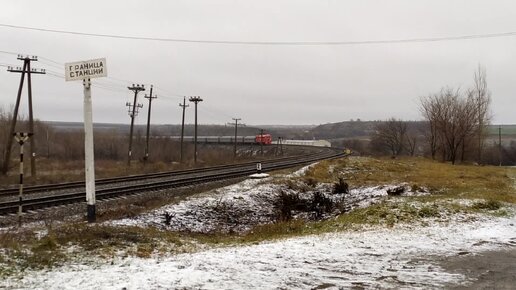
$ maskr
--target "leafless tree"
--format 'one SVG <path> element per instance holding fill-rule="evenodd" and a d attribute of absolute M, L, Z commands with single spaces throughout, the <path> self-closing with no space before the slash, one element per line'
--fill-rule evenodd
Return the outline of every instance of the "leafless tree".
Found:
<path fill-rule="evenodd" d="M 477 109 L 475 99 L 469 94 L 465 97 L 462 96 L 460 89 L 445 88 L 438 94 L 421 99 L 421 110 L 430 125 L 429 139 L 431 143 L 432 156 L 434 157 L 439 143 L 443 154 L 443 159 L 450 161 L 454 164 L 457 159 L 459 151 L 465 152 L 465 148 L 468 146 L 467 142 L 471 140 L 471 136 L 475 134 Z"/>
<path fill-rule="evenodd" d="M 376 125 L 375 132 L 372 138 L 372 143 L 377 144 L 381 146 L 390 151 L 393 156 L 397 156 L 401 154 L 404 146 L 407 129 L 407 125 L 404 121 L 393 118 L 391 118 L 384 122 L 380 122 Z"/>
<path fill-rule="evenodd" d="M 440 135 L 437 129 L 438 119 L 441 110 L 439 100 L 439 95 L 437 94 L 435 95 L 431 95 L 427 97 L 421 98 L 421 103 L 420 110 L 423 116 L 428 123 L 428 129 L 425 135 L 429 148 L 432 159 L 435 159 L 437 153 L 440 148 L 440 144 L 443 142 L 440 139 Z"/>
<path fill-rule="evenodd" d="M 6 150 L 8 135 L 9 131 L 10 117 L 6 111 L 5 112 L 4 108 L 0 107 L 0 167 L 3 167 L 5 154 Z"/>
<path fill-rule="evenodd" d="M 482 152 L 484 148 L 484 141 L 486 137 L 487 129 L 486 131 L 487 126 L 490 122 L 490 114 L 489 109 L 491 101 L 491 93 L 487 86 L 487 80 L 486 71 L 483 66 L 479 65 L 474 75 L 474 84 L 472 88 L 468 92 L 468 97 L 472 99 L 475 104 L 476 110 L 477 124 L 476 133 L 478 142 L 477 147 L 477 162 L 480 164 L 482 160 Z"/>
<path fill-rule="evenodd" d="M 415 154 L 418 142 L 419 134 L 418 130 L 415 127 L 413 123 L 409 123 L 408 129 L 406 135 L 406 144 L 405 146 L 407 151 L 410 156 L 414 156 Z"/>

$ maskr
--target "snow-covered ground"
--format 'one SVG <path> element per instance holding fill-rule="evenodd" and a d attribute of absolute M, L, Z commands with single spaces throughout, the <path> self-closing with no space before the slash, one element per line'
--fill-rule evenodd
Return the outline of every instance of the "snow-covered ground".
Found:
<path fill-rule="evenodd" d="M 436 257 L 449 257 L 459 255 L 473 255 L 489 250 L 516 247 L 516 223 L 515 210 L 507 208 L 511 216 L 506 218 L 483 215 L 469 215 L 444 213 L 446 217 L 436 217 L 412 224 L 398 224 L 391 228 L 383 226 L 357 227 L 353 230 L 312 236 L 299 237 L 250 245 L 241 245 L 221 247 L 199 247 L 199 252 L 175 255 L 157 255 L 150 258 L 140 258 L 123 255 L 110 259 L 94 258 L 76 259 L 63 266 L 49 270 L 23 272 L 23 277 L 13 276 L 0 282 L 0 288 L 33 289 L 315 289 L 336 289 L 356 286 L 370 288 L 440 288 L 453 284 L 468 283 L 468 278 L 461 274 L 451 273 L 440 267 Z M 109 224 L 120 226 L 157 226 L 165 230 L 205 232 L 244 231 L 257 224 L 272 222 L 275 218 L 273 200 L 282 191 L 290 190 L 286 185 L 271 183 L 272 178 L 258 180 L 249 180 L 187 199 L 177 204 L 166 206 L 135 218 L 110 221 Z M 333 198 L 343 198 L 346 202 L 346 211 L 358 207 L 364 207 L 384 199 L 392 189 L 400 185 L 354 188 L 346 195 L 327 195 Z M 319 184 L 302 194 L 309 195 L 316 191 L 331 193 L 331 184 Z M 407 187 L 403 195 L 428 194 L 424 191 L 412 193 L 407 185 L 401 185 Z M 468 206 L 474 201 L 451 200 L 442 202 L 463 203 Z M 170 213 L 170 225 L 164 225 L 164 213 Z M 416 208 L 425 205 L 418 201 L 411 201 Z M 302 176 L 306 167 L 290 177 Z"/>
<path fill-rule="evenodd" d="M 138 258 L 118 258 L 112 261 L 100 260 L 92 265 L 72 264 L 48 271 L 29 272 L 20 280 L 13 278 L 0 282 L 0 287 L 36 289 L 208 289 L 309 289 L 326 286 L 332 288 L 358 286 L 388 288 L 439 288 L 452 283 L 468 283 L 467 278 L 460 274 L 448 273 L 431 260 L 436 256 L 450 256 L 467 253 L 471 255 L 487 250 L 514 247 L 516 243 L 516 217 L 498 218 L 479 216 L 474 220 L 467 223 L 455 221 L 444 223 L 432 222 L 426 227 L 404 225 L 393 228 L 376 227 L 362 230 L 303 237 L 244 246 L 217 248 L 195 253 L 146 259 Z"/>
<path fill-rule="evenodd" d="M 401 187 L 405 188 L 404 196 L 429 194 L 424 190 L 413 193 L 407 185 L 392 185 L 365 187 L 352 189 L 346 194 L 332 194 L 332 184 L 320 184 L 303 192 L 291 189 L 283 184 L 270 183 L 271 178 L 261 180 L 249 179 L 234 185 L 228 186 L 189 198 L 177 204 L 168 205 L 151 212 L 135 217 L 107 222 L 114 225 L 152 226 L 163 227 L 169 230 L 207 233 L 212 232 L 244 232 L 259 224 L 265 224 L 274 222 L 278 220 L 278 202 L 281 193 L 295 194 L 302 200 L 310 200 L 315 193 L 321 193 L 327 198 L 333 200 L 338 207 L 334 209 L 333 215 L 349 211 L 358 207 L 366 207 L 381 200 L 387 196 L 390 189 Z M 293 217 L 306 217 L 314 214 L 308 212 L 294 212 Z M 333 213 L 327 213 L 325 218 L 331 217 Z M 165 214 L 170 220 L 165 224 Z M 307 169 L 300 169 L 301 173 Z M 293 173 L 297 176 L 300 173 Z"/>

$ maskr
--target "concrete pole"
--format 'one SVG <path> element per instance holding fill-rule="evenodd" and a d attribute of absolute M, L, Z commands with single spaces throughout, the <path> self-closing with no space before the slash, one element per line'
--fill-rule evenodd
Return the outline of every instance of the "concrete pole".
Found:
<path fill-rule="evenodd" d="M 86 190 L 87 212 L 87 218 L 89 223 L 92 223 L 96 221 L 96 212 L 95 205 L 96 201 L 95 190 L 95 179 L 94 156 L 94 147 L 93 130 L 92 111 L 91 88 L 91 83 L 90 78 L 83 80 L 84 92 L 84 120 L 85 142 L 85 180 Z"/>

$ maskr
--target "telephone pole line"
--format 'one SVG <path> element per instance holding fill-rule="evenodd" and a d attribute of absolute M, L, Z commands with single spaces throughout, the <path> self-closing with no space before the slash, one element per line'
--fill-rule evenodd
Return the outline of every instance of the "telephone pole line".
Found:
<path fill-rule="evenodd" d="M 197 107 L 198 103 L 203 101 L 203 99 L 201 97 L 197 96 L 193 96 L 189 98 L 189 99 L 190 102 L 194 102 L 195 106 L 195 116 L 194 135 L 194 164 L 198 163 L 197 162 L 197 157 L 198 153 L 197 148 L 197 138 L 198 134 L 197 133 L 197 119 L 198 121 L 197 114 Z"/>
<path fill-rule="evenodd" d="M 189 105 L 186 105 L 186 97 L 184 97 L 183 104 L 180 103 L 179 106 L 182 107 L 182 123 L 181 130 L 180 149 L 180 162 L 182 165 L 183 161 L 183 150 L 184 132 L 185 115 L 185 111 L 186 107 L 189 107 Z"/>
<path fill-rule="evenodd" d="M 153 85 L 151 85 L 150 92 L 150 94 L 145 96 L 149 101 L 147 121 L 146 138 L 146 146 L 145 151 L 144 162 L 147 162 L 149 155 L 149 140 L 150 130 L 151 110 L 152 100 L 157 98 L 157 96 L 154 96 L 153 93 Z"/>
<path fill-rule="evenodd" d="M 137 104 L 137 98 L 138 92 L 143 91 L 145 91 L 144 85 L 139 85 L 141 84 L 134 85 L 134 84 L 130 87 L 128 87 L 128 89 L 134 92 L 134 97 L 133 104 L 132 104 L 128 102 L 126 104 L 129 110 L 128 111 L 130 118 L 131 116 L 130 134 L 129 141 L 128 156 L 128 160 L 127 164 L 129 167 L 131 163 L 132 149 L 133 134 L 134 122 L 135 117 L 138 113 L 138 108 L 142 108 L 144 106 L 141 104 Z"/>
<path fill-rule="evenodd" d="M 238 125 L 240 125 L 242 126 L 246 124 L 238 124 L 238 120 L 239 121 L 242 119 L 240 118 L 233 118 L 231 119 L 235 121 L 234 123 L 228 123 L 228 125 L 234 125 L 235 127 L 234 151 L 234 158 L 238 157 L 237 156 L 237 131 Z"/>
<path fill-rule="evenodd" d="M 13 144 L 16 125 L 23 86 L 26 74 L 27 75 L 28 93 L 29 121 L 29 134 L 34 135 L 33 107 L 32 100 L 32 89 L 31 74 L 44 74 L 46 73 L 44 69 L 39 70 L 31 67 L 31 62 L 38 60 L 37 56 L 30 56 L 18 55 L 17 59 L 23 61 L 23 67 L 8 67 L 7 71 L 17 73 L 21 73 L 21 77 L 14 111 L 9 134 L 8 137 L 7 147 L 5 153 L 4 164 L 2 172 L 4 175 L 8 172 L 12 144 Z M 36 164 L 35 159 L 36 155 L 35 150 L 35 138 L 30 138 L 30 144 L 31 170 L 31 176 L 36 176 Z"/>

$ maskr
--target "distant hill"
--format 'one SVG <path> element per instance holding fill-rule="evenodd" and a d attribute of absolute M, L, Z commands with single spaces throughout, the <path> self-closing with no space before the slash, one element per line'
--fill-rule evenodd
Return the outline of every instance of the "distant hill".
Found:
<path fill-rule="evenodd" d="M 274 139 L 281 137 L 287 139 L 305 139 L 309 132 L 314 126 L 304 126 L 295 125 L 291 126 L 285 125 L 260 125 L 256 126 L 239 126 L 238 131 L 238 136 L 251 136 L 259 134 L 261 128 L 264 132 L 272 135 Z M 234 126 L 230 125 L 198 124 L 198 136 L 234 136 Z M 116 134 L 128 134 L 130 129 L 130 124 L 108 123 L 94 123 L 93 127 L 96 132 L 106 132 Z M 180 136 L 181 132 L 181 124 L 168 125 L 155 124 L 151 126 L 151 135 L 170 136 Z M 47 121 L 43 122 L 58 131 L 64 131 L 66 132 L 83 130 L 83 122 L 61 122 Z M 194 136 L 194 124 L 185 124 L 185 136 Z M 145 134 L 146 130 L 146 125 L 135 125 L 135 134 Z M 311 137 L 307 139 L 313 139 Z"/>
<path fill-rule="evenodd" d="M 330 139 L 351 138 L 355 138 L 366 137 L 370 136 L 373 131 L 375 126 L 379 121 L 343 121 L 345 122 L 331 123 L 325 124 L 317 126 L 310 130 L 308 134 L 312 137 L 316 139 Z"/>

